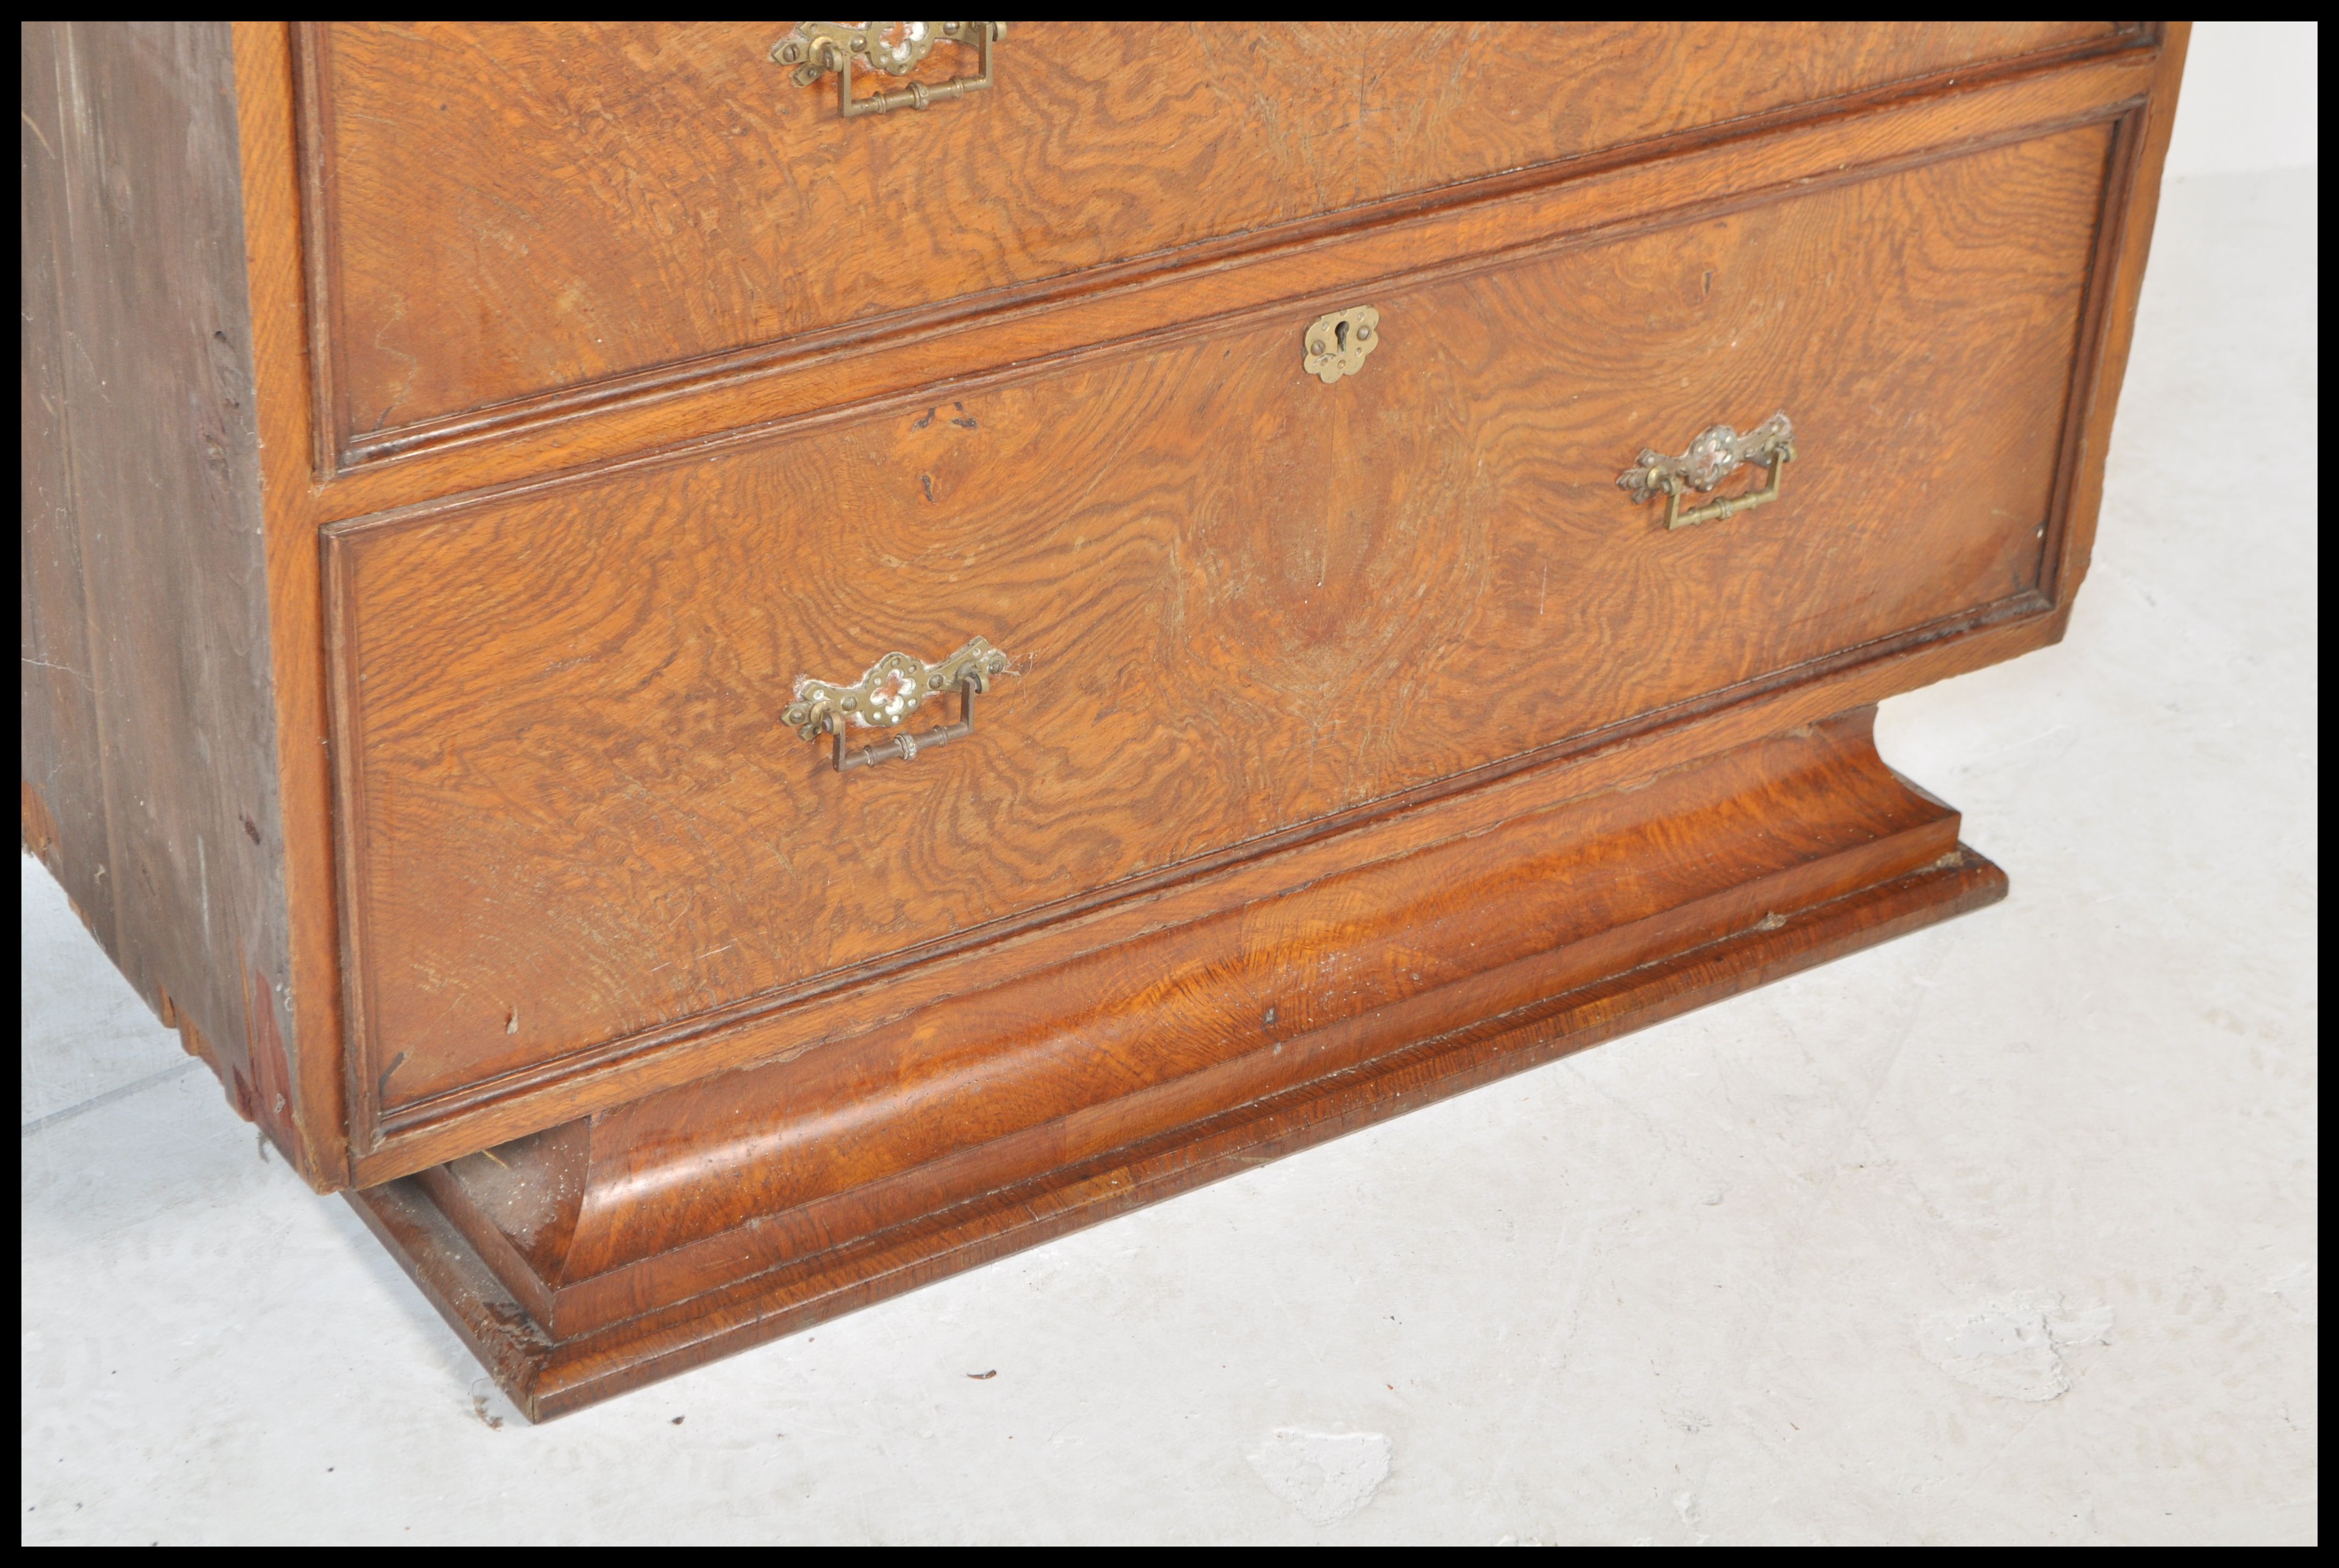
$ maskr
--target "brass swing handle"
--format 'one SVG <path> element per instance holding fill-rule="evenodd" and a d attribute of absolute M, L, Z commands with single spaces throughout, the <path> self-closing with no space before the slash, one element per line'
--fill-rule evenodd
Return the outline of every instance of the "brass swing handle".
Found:
<path fill-rule="evenodd" d="M 1742 436 L 1727 425 L 1714 425 L 1700 434 L 1680 458 L 1643 449 L 1635 466 L 1617 477 L 1617 485 L 1633 492 L 1632 499 L 1638 505 L 1663 493 L 1667 502 L 1664 526 L 1669 529 L 1723 519 L 1779 498 L 1783 464 L 1795 459 L 1793 430 L 1788 417 L 1781 411 Z M 1763 488 L 1683 511 L 1680 504 L 1684 488 L 1709 493 L 1744 463 L 1767 462 L 1771 473 Z"/>
<path fill-rule="evenodd" d="M 803 22 L 771 47 L 770 59 L 794 67 L 791 78 L 799 85 L 808 85 L 832 72 L 837 76 L 839 113 L 845 117 L 887 113 L 900 108 L 925 109 L 933 104 L 991 87 L 993 44 L 1006 35 L 1005 22 L 939 21 L 932 22 Z M 883 75 L 906 76 L 943 40 L 973 47 L 979 52 L 977 74 L 938 84 L 910 83 L 907 86 L 856 99 L 853 89 L 854 62 Z"/>
<path fill-rule="evenodd" d="M 1009 658 L 978 636 L 940 663 L 930 665 L 901 652 L 887 653 L 852 685 L 835 685 L 804 676 L 795 682 L 792 701 L 781 717 L 804 739 L 813 740 L 824 733 L 833 736 L 833 766 L 840 772 L 892 760 L 913 760 L 919 754 L 972 734 L 975 695 L 988 691 L 991 677 L 1007 670 Z M 880 745 L 848 747 L 846 729 L 894 729 L 924 704 L 955 689 L 962 701 L 960 720 L 917 735 L 903 731 Z"/>

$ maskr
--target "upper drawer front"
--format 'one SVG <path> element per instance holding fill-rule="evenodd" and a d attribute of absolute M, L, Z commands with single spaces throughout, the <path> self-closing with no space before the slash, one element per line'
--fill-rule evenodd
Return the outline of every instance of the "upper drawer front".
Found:
<path fill-rule="evenodd" d="M 790 24 L 313 24 L 305 30 L 312 220 L 324 321 L 320 376 L 338 449 L 356 457 L 493 406 L 548 399 L 676 365 L 1010 291 L 1000 301 L 1100 267 L 1588 152 L 2103 35 L 2110 24 L 1160 24 L 1018 23 L 997 52 L 994 88 L 920 112 L 840 119 L 830 84 L 799 87 L 767 55 Z M 935 81 L 972 67 L 946 44 L 917 73 Z"/>
<path fill-rule="evenodd" d="M 1614 241 L 1231 324 L 908 407 L 422 514 L 341 526 L 330 535 L 350 938 L 361 1008 L 360 1076 L 390 1109 L 985 925 L 1831 656 L 2034 599 L 2111 132 L 2101 123 Z M 799 674 L 845 683 L 892 649 L 935 660 L 977 635 L 1015 658 L 966 738 L 914 758 L 841 774 L 780 720 Z M 1672 531 L 1615 483 L 1644 445 L 1676 453 L 1713 423 L 1746 429 L 1783 409 L 1800 437 L 1779 500 L 1739 517 Z M 1315 311 L 1371 304 L 1382 339 L 1357 373 L 1327 385 L 1301 363 Z"/>

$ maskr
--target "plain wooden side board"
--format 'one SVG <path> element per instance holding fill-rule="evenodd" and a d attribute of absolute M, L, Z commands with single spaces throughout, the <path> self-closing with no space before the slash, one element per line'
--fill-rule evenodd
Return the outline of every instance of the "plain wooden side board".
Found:
<path fill-rule="evenodd" d="M 21 756 L 25 838 L 62 881 L 94 936 L 139 992 L 220 1073 L 236 1107 L 328 1182 L 342 1169 L 338 1125 L 311 1126 L 294 1087 L 293 994 L 272 651 L 280 636 L 267 597 L 232 58 L 226 29 L 200 24 L 40 24 L 20 30 L 23 382 Z"/>

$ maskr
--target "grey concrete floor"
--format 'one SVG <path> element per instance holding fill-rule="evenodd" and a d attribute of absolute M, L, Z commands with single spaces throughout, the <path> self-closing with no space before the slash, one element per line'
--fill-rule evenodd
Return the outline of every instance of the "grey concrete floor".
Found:
<path fill-rule="evenodd" d="M 2063 646 L 1886 705 L 1885 755 L 1967 812 L 1967 837 L 2011 873 L 2008 902 L 538 1429 L 523 1425 L 343 1204 L 307 1193 L 129 993 L 30 861 L 23 877 L 23 1529 L 37 1542 L 2308 1542 L 2317 1536 L 2316 700 L 2317 304 L 2314 173 L 2208 177 L 2168 188 L 2116 441 L 2095 568 Z"/>

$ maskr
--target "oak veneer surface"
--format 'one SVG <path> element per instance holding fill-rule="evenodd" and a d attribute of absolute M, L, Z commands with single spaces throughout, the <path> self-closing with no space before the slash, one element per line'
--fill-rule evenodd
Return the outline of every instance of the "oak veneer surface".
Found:
<path fill-rule="evenodd" d="M 546 1324 L 563 1334 L 636 1315 L 664 1295 L 648 1277 L 708 1287 L 707 1272 L 778 1264 L 1367 1062 L 1391 1050 L 1921 870 L 1957 852 L 1958 814 L 1898 779 L 1876 756 L 1869 708 L 1641 783 L 1517 813 L 1492 834 L 1466 834 L 1327 876 L 1293 897 L 1235 908 L 758 1069 L 716 1076 L 594 1118 L 582 1142 L 566 1130 L 449 1168 L 486 1212 L 515 1216 L 541 1277 L 567 1293 Z M 534 1198 L 558 1196 L 558 1212 L 538 1215 Z"/>
<path fill-rule="evenodd" d="M 908 1036 L 763 1071 L 721 1077 L 355 1195 L 359 1208 L 532 1419 L 557 1414 L 1324 1139 L 2003 895 L 2003 873 L 1955 842 L 1957 814 L 1896 779 L 1873 753 L 1867 711 L 1719 753 L 1641 785 L 1592 793 L 1503 823 L 1495 838 L 1540 845 L 1519 863 L 1482 853 L 1479 878 L 1513 879 L 1525 930 L 1505 931 L 1485 884 L 1444 886 L 1452 862 L 1438 851 L 1371 868 L 1385 885 L 1327 884 L 1298 902 L 1350 912 L 1360 990 L 1426 981 L 1398 1009 L 1359 1003 L 1345 1026 L 1266 1013 L 1192 1031 L 1160 1050 L 1141 1029 L 1033 1040 L 1018 1070 L 988 1082 L 975 1059 Z M 1454 913 L 1505 947 L 1432 976 L 1415 973 L 1416 940 Z M 1287 948 L 1286 1001 L 1337 996 Z M 955 1151 L 921 1164 L 887 1124 L 940 1135 Z M 821 1080 L 857 1075 L 848 1093 L 823 1096 Z M 954 1113 L 972 1110 L 981 1124 L 951 1138 Z M 840 1107 L 866 1140 L 838 1138 Z M 1071 1072 L 1030 1071 L 1051 1050 Z M 1275 985 L 1273 959 L 1248 978 Z M 1646 875 L 1618 876 L 1614 855 Z"/>
<path fill-rule="evenodd" d="M 123 971 L 314 1185 L 357 1185 L 370 1221 L 532 1415 L 552 1414 L 1998 896 L 2004 878 L 1957 842 L 1955 812 L 1890 775 L 1867 741 L 1869 704 L 2054 641 L 2085 567 L 2186 34 L 2163 24 L 1031 24 L 1002 47 L 994 88 L 919 114 L 851 119 L 765 58 L 785 24 L 39 24 L 22 35 L 23 831 Z M 849 680 L 888 650 L 936 658 L 979 634 L 1014 656 L 966 740 L 845 776 L 779 720 L 798 675 Z M 1801 454 L 1763 508 L 1673 533 L 1614 484 L 1640 454 L 1786 411 Z M 1385 329 L 1361 374 L 1327 387 L 1300 369 L 1310 319 L 1364 303 Z"/>
<path fill-rule="evenodd" d="M 788 24 L 305 24 L 305 68 L 314 170 L 326 417 L 345 456 L 395 449 L 397 432 L 515 400 L 1051 280 L 1505 173 L 1974 66 L 2113 39 L 2116 24 L 2031 22 L 1644 25 L 1568 23 L 1119 23 L 1021 22 L 999 49 L 995 87 L 927 113 L 841 121 L 830 83 L 799 89 L 766 54 Z M 945 45 L 917 74 L 934 81 L 970 68 L 962 50 Z"/>
<path fill-rule="evenodd" d="M 2022 599 L 2036 590 L 2110 130 L 2093 124 L 1495 271 L 1377 293 L 1385 342 L 1360 374 L 1328 388 L 1301 371 L 1295 323 L 1281 320 L 897 415 L 473 508 L 338 531 L 333 541 L 365 1066 L 359 1083 L 390 1110 L 1612 725 Z M 1019 660 L 983 705 L 977 739 L 905 766 L 841 775 L 775 719 L 796 675 L 847 680 L 889 648 L 934 658 L 982 634 Z M 1669 533 L 1614 484 L 1643 443 L 1676 450 L 1717 419 L 1748 428 L 1783 408 L 1802 446 L 1779 503 L 1731 521 Z"/>

